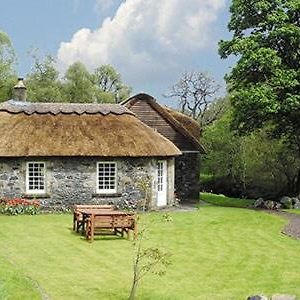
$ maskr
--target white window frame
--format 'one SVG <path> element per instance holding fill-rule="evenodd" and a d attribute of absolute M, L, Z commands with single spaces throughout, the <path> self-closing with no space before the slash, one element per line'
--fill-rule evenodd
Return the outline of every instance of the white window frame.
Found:
<path fill-rule="evenodd" d="M 114 161 L 99 161 L 98 163 L 97 161 L 97 165 L 96 186 L 96 190 L 98 194 L 113 194 L 117 193 L 117 171 L 118 173 L 117 167 L 117 163 Z M 102 164 L 114 164 L 115 168 L 114 181 L 114 189 L 99 189 L 99 165 Z M 111 177 L 110 175 L 109 177 Z"/>
<path fill-rule="evenodd" d="M 45 194 L 46 192 L 46 163 L 43 161 L 31 161 L 26 163 L 26 193 L 29 194 Z M 44 164 L 44 171 L 42 175 L 43 175 L 44 183 L 44 189 L 42 189 L 36 190 L 38 189 L 33 190 L 29 189 L 29 164 Z"/>

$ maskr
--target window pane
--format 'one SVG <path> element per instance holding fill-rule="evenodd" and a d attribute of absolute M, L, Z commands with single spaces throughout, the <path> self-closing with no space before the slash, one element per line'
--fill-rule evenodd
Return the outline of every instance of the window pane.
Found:
<path fill-rule="evenodd" d="M 28 163 L 27 166 L 27 186 L 28 190 L 38 192 L 44 192 L 45 188 L 45 175 L 44 177 L 45 171 L 45 164 L 43 163 L 36 163 L 32 162 L 34 163 Z"/>
<path fill-rule="evenodd" d="M 115 190 L 116 186 L 116 163 L 112 163 L 110 162 L 108 163 L 104 162 L 100 162 L 102 163 L 98 163 L 98 189 L 101 190 Z"/>

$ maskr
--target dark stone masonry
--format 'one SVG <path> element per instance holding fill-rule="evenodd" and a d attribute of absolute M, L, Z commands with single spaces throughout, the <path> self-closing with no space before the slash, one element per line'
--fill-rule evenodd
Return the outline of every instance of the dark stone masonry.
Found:
<path fill-rule="evenodd" d="M 198 199 L 200 190 L 199 176 L 200 172 L 200 152 L 183 152 L 182 155 L 175 158 L 175 188 L 176 194 L 181 200 L 185 200 Z"/>
<path fill-rule="evenodd" d="M 46 185 L 46 193 L 41 195 L 36 195 L 35 198 L 41 200 L 43 208 L 70 207 L 74 204 L 92 204 L 111 203 L 116 204 L 122 207 L 133 207 L 140 200 L 144 197 L 144 193 L 139 187 L 139 183 L 146 178 L 151 182 L 152 207 L 155 207 L 156 191 L 157 182 L 155 177 L 157 159 L 153 158 L 113 158 L 109 159 L 97 158 L 85 158 L 77 157 L 53 158 L 37 158 L 33 159 L 15 158 L 0 158 L 0 196 L 9 198 L 20 197 L 31 198 L 34 196 L 26 194 L 26 162 L 38 161 L 45 162 L 46 168 L 46 173 L 45 177 Z M 97 194 L 96 190 L 97 180 L 97 162 L 101 161 L 113 161 L 117 163 L 117 190 L 115 194 L 111 195 Z M 174 181 L 174 174 L 173 159 L 168 159 L 168 205 L 172 205 L 174 197 L 173 193 Z"/>

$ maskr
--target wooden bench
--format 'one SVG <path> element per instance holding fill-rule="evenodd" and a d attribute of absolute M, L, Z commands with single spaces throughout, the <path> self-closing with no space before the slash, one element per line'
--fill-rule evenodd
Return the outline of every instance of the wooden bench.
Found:
<path fill-rule="evenodd" d="M 94 211 L 84 212 L 84 217 L 86 221 L 86 238 L 92 242 L 94 238 L 94 235 L 107 234 L 112 234 L 116 235 L 119 234 L 123 237 L 125 232 L 127 234 L 127 238 L 129 239 L 131 230 L 134 234 L 134 238 L 136 238 L 137 232 L 137 227 L 135 215 L 132 213 L 127 213 L 120 211 Z"/>
<path fill-rule="evenodd" d="M 113 210 L 115 209 L 114 205 L 74 205 L 73 210 L 73 230 L 79 232 L 79 228 L 84 229 L 84 223 L 82 213 L 82 211 L 87 210 L 93 209 L 100 210 Z"/>

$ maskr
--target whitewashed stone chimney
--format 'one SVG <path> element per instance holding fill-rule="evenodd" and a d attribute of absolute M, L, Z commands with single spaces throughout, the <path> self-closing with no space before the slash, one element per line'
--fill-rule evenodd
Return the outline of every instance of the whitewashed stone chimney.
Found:
<path fill-rule="evenodd" d="M 14 100 L 21 101 L 26 101 L 26 87 L 24 83 L 23 78 L 18 78 L 18 82 L 17 83 L 14 87 Z"/>

